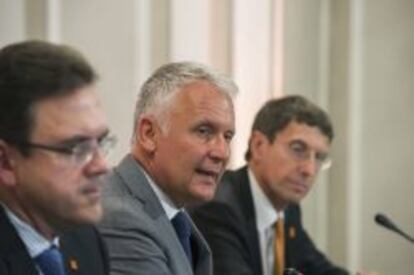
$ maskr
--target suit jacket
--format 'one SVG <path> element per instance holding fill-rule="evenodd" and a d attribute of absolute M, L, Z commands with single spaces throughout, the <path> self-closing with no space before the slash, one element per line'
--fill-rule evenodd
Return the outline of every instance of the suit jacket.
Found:
<path fill-rule="evenodd" d="M 100 236 L 95 228 L 91 226 L 83 226 L 67 232 L 60 238 L 60 248 L 62 252 L 67 275 L 98 275 L 109 274 L 108 258 L 106 248 Z M 23 242 L 20 238 L 16 230 L 9 220 L 2 207 L 0 205 L 0 275 L 37 275 L 39 274 L 32 259 L 29 254 Z"/>
<path fill-rule="evenodd" d="M 253 200 L 248 180 L 247 168 L 245 167 L 239 170 L 226 172 L 220 184 L 214 200 L 198 208 L 193 209 L 191 213 L 194 221 L 203 233 L 212 249 L 215 275 L 262 275 L 262 268 L 258 234 L 256 224 L 256 217 L 254 209 Z M 331 264 L 323 254 L 318 251 L 302 226 L 299 205 L 292 205 L 285 210 L 285 250 L 285 266 L 297 269 L 306 275 L 344 275 L 348 273 L 344 270 Z"/>
<path fill-rule="evenodd" d="M 160 202 L 143 173 L 142 168 L 129 154 L 113 171 L 109 176 L 104 191 L 104 218 L 99 226 L 108 245 L 111 262 L 111 274 L 116 274 L 181 275 L 212 275 L 212 264 L 211 253 L 205 240 L 192 222 L 192 236 L 194 268 L 193 270 L 180 243 L 175 231 Z"/>

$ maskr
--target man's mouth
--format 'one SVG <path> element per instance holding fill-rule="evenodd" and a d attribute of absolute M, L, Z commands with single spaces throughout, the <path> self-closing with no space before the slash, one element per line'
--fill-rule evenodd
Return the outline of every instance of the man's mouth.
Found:
<path fill-rule="evenodd" d="M 208 177 L 212 178 L 215 182 L 218 181 L 219 178 L 221 174 L 219 170 L 217 169 L 209 169 L 197 168 L 195 171 L 200 175 L 207 177 Z"/>
<path fill-rule="evenodd" d="M 96 182 L 91 182 L 82 188 L 82 193 L 85 195 L 94 197 L 99 198 L 100 198 L 101 192 L 101 187 L 102 187 L 100 183 Z"/>
<path fill-rule="evenodd" d="M 293 188 L 295 192 L 306 193 L 308 189 L 308 187 L 306 183 L 305 182 L 297 181 L 291 181 L 291 185 Z"/>

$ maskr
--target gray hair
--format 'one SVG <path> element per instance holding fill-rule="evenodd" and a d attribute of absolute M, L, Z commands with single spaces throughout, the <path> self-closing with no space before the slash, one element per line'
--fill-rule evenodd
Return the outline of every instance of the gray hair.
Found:
<path fill-rule="evenodd" d="M 177 95 L 181 88 L 194 82 L 201 81 L 205 81 L 217 88 L 219 92 L 226 96 L 230 100 L 237 94 L 238 88 L 232 79 L 202 64 L 191 62 L 177 62 L 167 64 L 157 69 L 143 85 L 138 96 L 135 110 L 134 123 L 133 139 L 135 139 L 135 135 L 137 124 L 142 116 L 150 114 L 154 115 L 162 126 L 166 128 L 166 122 L 162 116 L 166 111 L 171 103 L 173 98 Z"/>

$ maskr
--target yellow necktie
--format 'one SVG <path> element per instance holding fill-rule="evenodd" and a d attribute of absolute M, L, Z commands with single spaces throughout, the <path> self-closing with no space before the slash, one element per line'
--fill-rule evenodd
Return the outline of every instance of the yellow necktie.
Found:
<path fill-rule="evenodd" d="M 284 266 L 285 260 L 285 248 L 284 227 L 284 220 L 281 218 L 279 218 L 276 223 L 275 226 L 275 233 L 274 250 L 275 262 L 274 274 L 277 275 L 283 275 Z"/>

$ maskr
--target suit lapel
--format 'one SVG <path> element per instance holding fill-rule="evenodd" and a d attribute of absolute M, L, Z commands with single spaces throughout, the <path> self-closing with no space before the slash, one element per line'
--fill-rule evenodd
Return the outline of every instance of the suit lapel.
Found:
<path fill-rule="evenodd" d="M 168 235 L 175 234 L 174 230 L 162 207 L 161 203 L 155 193 L 152 189 L 143 171 L 143 168 L 133 159 L 131 155 L 127 155 L 119 166 L 114 169 L 115 173 L 120 176 L 132 196 L 139 200 L 143 206 L 144 211 L 150 216 L 158 227 L 159 230 L 163 233 Z"/>
<path fill-rule="evenodd" d="M 17 231 L 16 231 L 6 215 L 3 208 L 0 205 L 0 274 L 8 275 L 8 274 L 12 275 L 17 274 L 38 275 L 38 273 L 29 254 L 24 244 L 18 235 Z"/>
<path fill-rule="evenodd" d="M 108 268 L 108 260 L 105 247 L 96 230 L 93 226 L 85 225 L 83 226 L 79 226 L 66 232 L 60 239 L 60 246 L 64 259 L 65 268 L 67 272 L 67 275 L 74 275 L 107 274 Z"/>
<path fill-rule="evenodd" d="M 258 274 L 262 274 L 262 269 L 261 258 L 262 256 L 260 252 L 259 243 L 259 238 L 256 226 L 256 217 L 254 208 L 253 199 L 251 192 L 247 171 L 247 167 L 243 167 L 235 172 L 235 183 L 239 184 L 240 192 L 240 204 L 242 207 L 247 223 L 246 223 L 248 235 L 248 240 L 252 256 L 250 260 L 252 261 L 254 266 L 257 268 L 256 273 Z M 258 254 L 261 257 L 257 257 Z"/>
<path fill-rule="evenodd" d="M 286 266 L 290 266 L 293 264 L 291 261 L 294 257 L 293 258 L 294 253 L 293 252 L 292 243 L 294 243 L 297 236 L 298 232 L 297 224 L 294 223 L 295 215 L 294 211 L 293 211 L 295 206 L 288 206 L 284 213 L 285 213 L 285 230 L 286 234 L 285 235 L 285 255 Z"/>
<path fill-rule="evenodd" d="M 199 275 L 212 274 L 212 267 L 211 252 L 206 241 L 198 229 L 193 222 L 189 215 L 186 212 L 187 217 L 190 221 L 192 226 L 192 241 L 195 247 L 193 250 L 194 272 L 195 275 Z"/>
<path fill-rule="evenodd" d="M 182 253 L 174 253 L 175 260 L 180 263 L 179 267 L 185 269 L 185 274 L 193 274 L 192 268 L 187 259 L 184 250 L 182 248 L 175 231 L 163 208 L 158 198 L 152 189 L 143 171 L 143 169 L 131 155 L 127 155 L 121 163 L 113 171 L 121 177 L 127 188 L 134 197 L 142 203 L 144 211 L 153 220 L 155 227 L 159 232 L 159 236 L 163 243 L 171 249 L 182 249 Z"/>
<path fill-rule="evenodd" d="M 84 244 L 79 243 L 77 239 L 72 239 L 69 232 L 65 234 L 66 236 L 60 239 L 60 246 L 64 259 L 65 268 L 68 275 L 84 275 L 89 274 L 90 270 L 89 269 L 89 262 L 92 255 L 88 255 L 84 254 L 83 248 Z M 87 241 L 89 240 L 84 240 Z"/>

